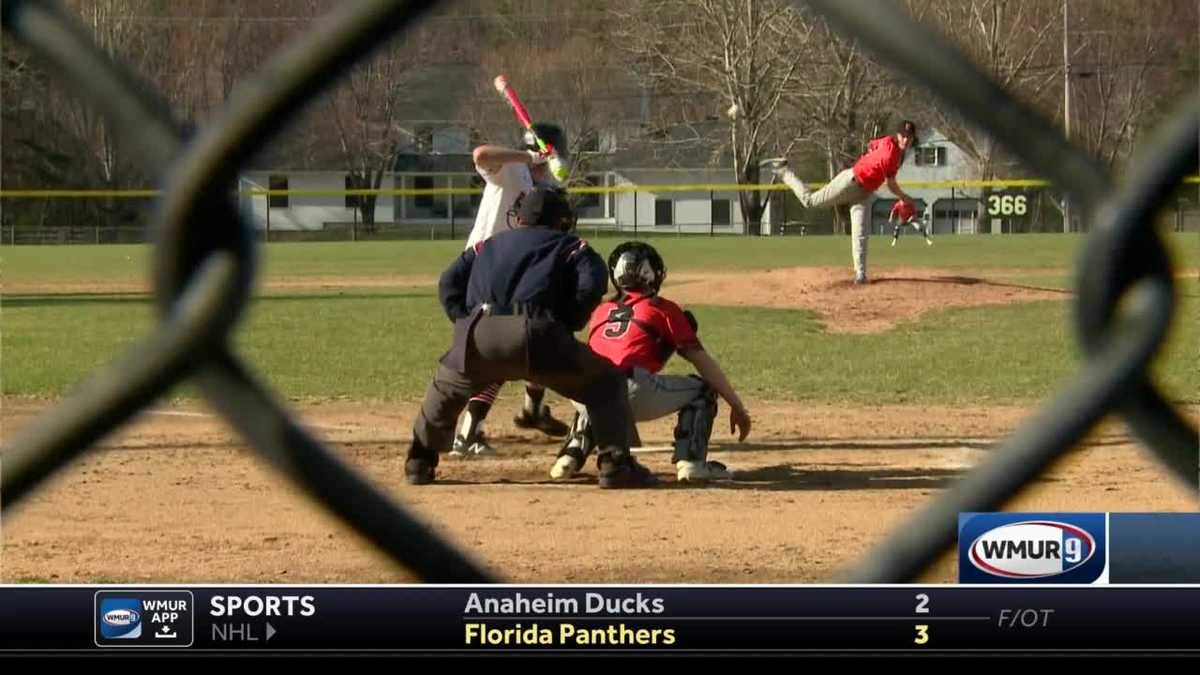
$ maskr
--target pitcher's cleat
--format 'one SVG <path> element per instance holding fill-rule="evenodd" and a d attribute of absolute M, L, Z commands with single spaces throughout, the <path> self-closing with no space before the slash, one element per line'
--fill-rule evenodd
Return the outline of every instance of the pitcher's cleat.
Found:
<path fill-rule="evenodd" d="M 776 172 L 788 167 L 788 161 L 786 157 L 776 157 L 762 160 L 759 163 L 760 167 Z"/>

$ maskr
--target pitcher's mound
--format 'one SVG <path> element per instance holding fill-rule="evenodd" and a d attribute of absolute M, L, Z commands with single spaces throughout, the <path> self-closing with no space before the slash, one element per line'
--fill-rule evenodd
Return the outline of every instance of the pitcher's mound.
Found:
<path fill-rule="evenodd" d="M 706 275 L 687 273 L 671 277 L 663 295 L 683 305 L 700 304 L 807 309 L 815 312 L 831 332 L 866 333 L 885 331 L 902 321 L 914 319 L 926 311 L 948 307 L 1004 304 L 1037 300 L 1070 298 L 1070 291 L 1024 284 L 1020 280 L 998 276 L 991 278 L 964 275 L 959 271 L 929 268 L 880 267 L 872 269 L 869 284 L 855 285 L 847 268 L 809 267 Z"/>

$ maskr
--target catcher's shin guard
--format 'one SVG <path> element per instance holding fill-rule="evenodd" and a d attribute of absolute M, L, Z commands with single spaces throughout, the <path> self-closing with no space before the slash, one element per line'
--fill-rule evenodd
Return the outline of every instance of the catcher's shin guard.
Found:
<path fill-rule="evenodd" d="M 713 425 L 717 411 L 717 400 L 715 391 L 706 385 L 700 391 L 699 395 L 679 411 L 675 431 L 675 447 L 672 462 L 688 461 L 705 462 Z"/>
<path fill-rule="evenodd" d="M 579 462 L 579 466 L 583 466 L 587 459 L 594 449 L 595 445 L 592 432 L 590 420 L 586 412 L 582 413 L 577 411 L 571 424 L 571 429 L 559 453 L 560 457 L 568 454 L 574 456 Z"/>

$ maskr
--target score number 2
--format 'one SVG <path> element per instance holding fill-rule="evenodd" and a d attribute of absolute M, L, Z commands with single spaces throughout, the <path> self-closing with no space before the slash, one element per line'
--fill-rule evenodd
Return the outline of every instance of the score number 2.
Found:
<path fill-rule="evenodd" d="M 919 624 L 914 626 L 916 633 L 913 643 L 921 646 L 929 642 L 929 626 L 924 624 Z M 920 614 L 929 614 L 929 596 L 923 592 L 915 596 L 917 603 L 913 613 Z"/>
<path fill-rule="evenodd" d="M 990 195 L 988 198 L 988 214 L 992 216 L 1003 215 L 1015 215 L 1022 216 L 1027 213 L 1028 208 L 1026 195 Z"/>

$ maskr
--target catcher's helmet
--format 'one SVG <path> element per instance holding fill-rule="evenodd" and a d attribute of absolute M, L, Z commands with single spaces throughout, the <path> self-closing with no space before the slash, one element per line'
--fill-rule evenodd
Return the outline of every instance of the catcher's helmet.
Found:
<path fill-rule="evenodd" d="M 657 293 L 666 277 L 667 270 L 659 253 L 650 245 L 643 242 L 624 242 L 613 250 L 608 261 L 611 281 L 616 288 L 625 291 L 636 291 L 646 293 Z"/>
<path fill-rule="evenodd" d="M 544 143 L 554 147 L 560 159 L 564 161 L 568 159 L 568 151 L 566 134 L 560 126 L 549 123 L 533 123 L 531 133 L 528 129 L 524 134 L 523 139 L 526 149 L 533 150 L 539 150 L 533 137 L 535 133 Z"/>

